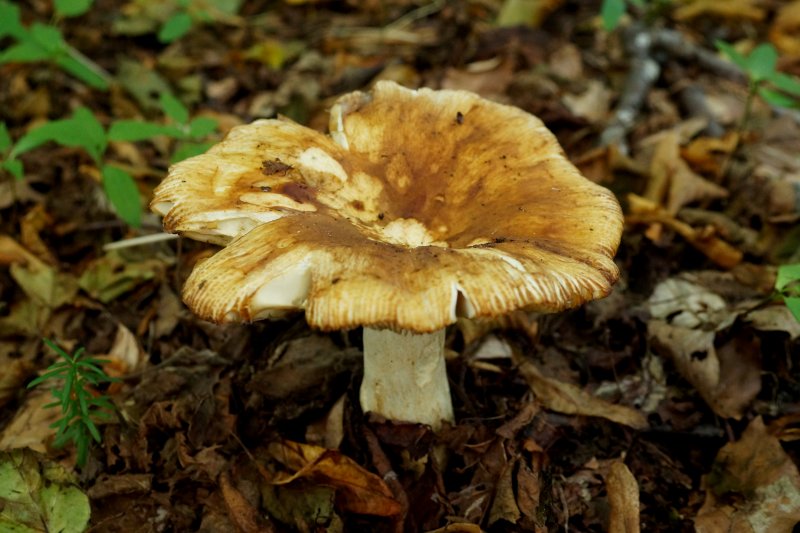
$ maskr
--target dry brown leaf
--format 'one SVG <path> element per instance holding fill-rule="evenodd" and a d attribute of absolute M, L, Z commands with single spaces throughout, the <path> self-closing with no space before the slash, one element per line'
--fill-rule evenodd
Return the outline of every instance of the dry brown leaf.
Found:
<path fill-rule="evenodd" d="M 518 522 L 522 516 L 522 514 L 517 504 L 514 493 L 513 480 L 513 474 L 515 462 L 509 462 L 502 471 L 495 487 L 493 500 L 490 509 L 488 523 L 490 526 L 501 520 L 514 524 Z"/>
<path fill-rule="evenodd" d="M 53 218 L 45 211 L 44 204 L 40 203 L 31 208 L 22 218 L 20 222 L 20 231 L 21 243 L 25 248 L 33 253 L 42 261 L 50 265 L 56 265 L 57 261 L 55 257 L 41 238 L 39 234 L 42 230 L 49 226 L 53 223 Z"/>
<path fill-rule="evenodd" d="M 691 0 L 687 4 L 677 8 L 673 13 L 673 17 L 677 20 L 682 21 L 686 21 L 704 15 L 735 19 L 746 19 L 756 21 L 760 21 L 764 19 L 766 15 L 765 10 L 760 6 L 761 2 L 757 0 Z"/>
<path fill-rule="evenodd" d="M 432 530 L 427 531 L 426 533 L 484 533 L 484 530 L 481 529 L 479 525 L 470 523 L 453 523 L 438 529 Z"/>
<path fill-rule="evenodd" d="M 562 98 L 565 105 L 574 115 L 585 119 L 594 125 L 607 119 L 612 97 L 612 92 L 606 85 L 598 80 L 591 79 L 588 83 L 585 91 L 579 95 L 567 94 Z"/>
<path fill-rule="evenodd" d="M 2 407 L 10 400 L 16 397 L 20 389 L 24 388 L 24 382 L 32 372 L 34 367 L 28 360 L 8 357 L 6 354 L 0 354 L 0 385 L 0 407 Z"/>
<path fill-rule="evenodd" d="M 680 139 L 678 131 L 673 129 L 661 137 L 655 149 L 650 165 L 650 177 L 644 197 L 649 200 L 664 205 L 669 213 L 674 215 L 684 206 L 692 202 L 722 198 L 728 196 L 728 191 L 696 174 L 682 158 L 680 152 Z"/>
<path fill-rule="evenodd" d="M 800 519 L 800 473 L 790 457 L 786 454 L 777 438 L 769 432 L 760 417 L 753 420 L 737 442 L 727 444 L 720 450 L 710 473 L 704 477 L 703 483 L 706 490 L 706 500 L 695 520 L 695 526 L 698 533 L 716 533 L 722 531 L 736 533 L 791 533 Z"/>
<path fill-rule="evenodd" d="M 223 472 L 219 478 L 219 484 L 230 519 L 241 533 L 268 533 L 275 530 L 260 519 L 258 510 L 249 503 L 239 490 L 235 487 L 231 481 L 230 476 L 227 472 Z"/>
<path fill-rule="evenodd" d="M 694 168 L 700 171 L 710 173 L 716 176 L 720 175 L 727 158 L 736 148 L 739 142 L 739 136 L 737 132 L 730 132 L 722 138 L 707 137 L 705 136 L 695 139 L 680 151 L 681 156 Z"/>
<path fill-rule="evenodd" d="M 761 389 L 761 378 L 760 347 L 757 340 L 743 335 L 735 336 L 719 345 L 715 342 L 717 331 L 730 327 L 739 315 L 738 311 L 729 309 L 728 304 L 720 296 L 701 286 L 688 281 L 673 278 L 659 283 L 649 301 L 649 308 L 652 318 L 648 323 L 648 334 L 654 347 L 660 355 L 667 356 L 673 361 L 680 374 L 695 387 L 703 398 L 719 416 L 739 419 Z"/>
<path fill-rule="evenodd" d="M 401 507 L 386 484 L 377 476 L 367 471 L 352 460 L 335 450 L 331 450 L 316 446 L 289 441 L 272 442 L 268 448 L 271 455 L 277 460 L 295 473 L 290 475 L 284 474 L 269 480 L 272 484 L 281 485 L 289 483 L 297 479 L 304 478 L 336 489 L 336 503 L 345 510 L 353 513 L 380 516 L 395 516 L 401 512 Z"/>
<path fill-rule="evenodd" d="M 732 268 L 742 261 L 743 253 L 726 242 L 716 237 L 713 230 L 703 229 L 698 230 L 678 220 L 654 202 L 634 194 L 628 194 L 629 215 L 625 217 L 627 222 L 633 224 L 663 224 L 685 238 L 690 244 L 708 257 L 711 261 L 724 268 Z"/>
<path fill-rule="evenodd" d="M 587 416 L 602 417 L 617 423 L 640 429 L 647 427 L 647 420 L 642 413 L 629 407 L 613 404 L 592 395 L 579 387 L 544 376 L 534 364 L 528 361 L 521 361 L 518 370 L 528 383 L 538 400 L 547 408 L 560 413 Z"/>
<path fill-rule="evenodd" d="M 505 59 L 495 58 L 469 64 L 464 70 L 448 68 L 442 81 L 442 89 L 467 90 L 485 97 L 496 97 L 504 94 L 513 79 L 514 71 L 514 61 L 510 59 Z"/>
<path fill-rule="evenodd" d="M 40 387 L 28 393 L 24 403 L 16 412 L 14 417 L 5 427 L 0 435 L 0 450 L 9 450 L 17 448 L 29 448 L 42 453 L 47 453 L 47 445 L 55 435 L 55 430 L 49 426 L 60 418 L 59 409 L 45 408 L 44 405 L 51 403 L 53 399 L 49 390 Z"/>
<path fill-rule="evenodd" d="M 610 465 L 609 472 L 606 478 L 606 486 L 610 508 L 608 533 L 636 533 L 640 532 L 639 515 L 640 508 L 639 501 L 639 488 L 636 480 L 623 462 L 615 462 Z"/>
<path fill-rule="evenodd" d="M 782 6 L 778 11 L 769 32 L 769 39 L 782 54 L 789 56 L 800 57 L 800 0 L 796 0 Z"/>

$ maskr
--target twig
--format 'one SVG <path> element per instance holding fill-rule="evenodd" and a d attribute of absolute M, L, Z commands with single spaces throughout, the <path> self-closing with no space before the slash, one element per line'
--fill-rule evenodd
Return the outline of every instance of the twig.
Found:
<path fill-rule="evenodd" d="M 174 234 L 164 233 L 156 233 L 117 241 L 106 244 L 102 247 L 104 251 L 109 251 L 151 244 L 164 241 L 177 239 L 179 236 Z"/>
<path fill-rule="evenodd" d="M 652 41 L 651 33 L 641 24 L 634 24 L 624 32 L 623 38 L 625 42 L 625 46 L 631 58 L 629 73 L 612 120 L 600 136 L 600 145 L 605 146 L 614 144 L 618 145 L 622 153 L 628 153 L 628 148 L 624 138 L 632 128 L 647 94 L 659 76 L 661 69 L 659 63 L 651 57 Z"/>

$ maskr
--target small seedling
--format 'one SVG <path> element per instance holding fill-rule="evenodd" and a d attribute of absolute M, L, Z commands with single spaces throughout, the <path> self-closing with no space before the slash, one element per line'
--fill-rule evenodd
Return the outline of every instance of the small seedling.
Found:
<path fill-rule="evenodd" d="M 161 124 L 136 120 L 120 120 L 113 123 L 110 128 L 108 134 L 110 139 L 118 141 L 128 141 L 133 142 L 147 140 L 160 135 L 172 138 L 179 142 L 169 161 L 173 163 L 204 152 L 214 143 L 202 142 L 206 137 L 215 132 L 218 126 L 216 120 L 208 117 L 200 117 L 190 118 L 189 110 L 175 97 L 167 93 L 162 93 L 159 98 L 160 105 L 165 115 L 171 120 L 171 124 Z"/>
<path fill-rule="evenodd" d="M 775 290 L 783 300 L 785 304 L 795 318 L 800 322 L 800 264 L 779 265 L 775 285 Z"/>
<path fill-rule="evenodd" d="M 627 10 L 627 4 L 626 0 L 603 0 L 600 13 L 603 26 L 606 31 L 612 31 L 617 28 L 623 16 Z M 632 4 L 638 7 L 644 7 L 644 0 L 627 0 Z"/>
<path fill-rule="evenodd" d="M 16 42 L 0 51 L 0 64 L 47 61 L 54 63 L 64 70 L 92 87 L 102 90 L 108 90 L 112 78 L 107 72 L 68 44 L 57 27 L 36 22 L 25 28 L 21 20 L 20 8 L 7 0 L 0 0 L 0 38 L 9 37 Z M 77 6 L 64 6 L 68 8 L 81 7 Z"/>
<path fill-rule="evenodd" d="M 171 158 L 172 163 L 203 152 L 211 145 L 201 141 L 217 129 L 217 121 L 207 117 L 196 117 L 191 120 L 188 109 L 176 98 L 168 94 L 162 94 L 160 99 L 163 111 L 173 123 L 163 124 L 134 120 L 122 120 L 113 122 L 107 131 L 91 111 L 83 107 L 77 108 L 70 118 L 47 122 L 29 131 L 14 144 L 4 127 L 0 129 L 0 167 L 20 179 L 23 174 L 22 163 L 17 159 L 21 154 L 50 141 L 69 147 L 81 147 L 89 154 L 100 171 L 104 191 L 119 216 L 132 227 L 139 227 L 141 223 L 141 200 L 134 178 L 125 170 L 104 159 L 109 142 L 116 141 L 142 141 L 158 136 L 165 136 L 178 140 L 178 145 Z"/>
<path fill-rule="evenodd" d="M 753 98 L 758 95 L 771 105 L 787 108 L 796 107 L 800 104 L 800 80 L 776 70 L 778 58 L 778 53 L 774 46 L 768 43 L 762 43 L 745 56 L 730 44 L 723 41 L 717 41 L 716 46 L 724 54 L 748 76 L 748 94 L 742 123 L 746 123 L 751 113 Z"/>
<path fill-rule="evenodd" d="M 33 388 L 47 381 L 53 383 L 51 392 L 56 401 L 45 406 L 46 408 L 59 407 L 63 416 L 49 427 L 57 429 L 53 445 L 57 447 L 62 447 L 70 442 L 75 445 L 77 452 L 77 464 L 81 466 L 85 465 L 91 440 L 101 443 L 101 437 L 94 420 L 110 420 L 115 409 L 107 396 L 97 394 L 94 388 L 100 383 L 117 381 L 105 373 L 100 366 L 108 361 L 83 356 L 85 351 L 81 347 L 71 356 L 49 339 L 44 339 L 45 343 L 60 356 L 59 360 L 47 368 L 46 372 L 29 383 L 28 388 Z"/>
<path fill-rule="evenodd" d="M 13 142 L 6 125 L 4 122 L 0 122 L 0 169 L 7 172 L 18 179 L 22 178 L 24 170 L 21 161 L 15 159 L 10 156 L 10 153 L 13 148 Z"/>

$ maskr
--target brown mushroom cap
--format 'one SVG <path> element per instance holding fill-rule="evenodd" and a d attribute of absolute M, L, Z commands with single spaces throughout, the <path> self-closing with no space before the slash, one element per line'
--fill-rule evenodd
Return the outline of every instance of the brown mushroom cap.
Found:
<path fill-rule="evenodd" d="M 539 119 L 514 107 L 494 103 L 464 91 L 409 90 L 390 82 L 379 82 L 370 93 L 353 92 L 339 99 L 331 112 L 330 136 L 285 120 L 263 120 L 233 129 L 225 140 L 204 154 L 176 164 L 156 191 L 150 208 L 163 215 L 166 230 L 226 247 L 195 268 L 184 289 L 184 300 L 197 315 L 218 322 L 249 321 L 303 309 L 310 325 L 326 330 L 368 326 L 423 332 L 438 330 L 461 316 L 490 317 L 522 308 L 552 313 L 608 294 L 619 273 L 612 259 L 619 244 L 623 221 L 618 202 L 608 190 L 585 179 L 565 157 L 557 141 Z"/>

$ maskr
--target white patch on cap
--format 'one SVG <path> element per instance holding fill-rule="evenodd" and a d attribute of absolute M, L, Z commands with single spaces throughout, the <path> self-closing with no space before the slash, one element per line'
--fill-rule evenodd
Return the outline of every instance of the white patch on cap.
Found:
<path fill-rule="evenodd" d="M 252 297 L 250 304 L 253 314 L 258 317 L 263 311 L 278 308 L 302 308 L 307 298 L 311 281 L 310 269 L 306 261 L 295 265 L 280 275 L 258 289 Z"/>
<path fill-rule="evenodd" d="M 302 152 L 297 159 L 297 163 L 301 166 L 325 174 L 335 175 L 340 181 L 345 182 L 348 180 L 348 176 L 343 168 L 334 158 L 318 147 L 311 147 Z"/>
<path fill-rule="evenodd" d="M 386 242 L 412 247 L 429 246 L 448 247 L 447 243 L 436 241 L 434 237 L 422 223 L 415 219 L 398 218 L 392 221 L 382 228 L 380 238 Z"/>

